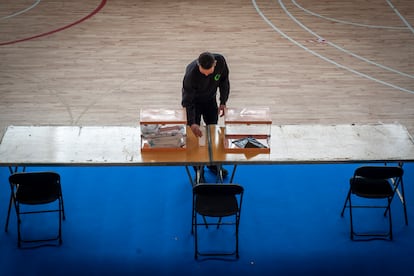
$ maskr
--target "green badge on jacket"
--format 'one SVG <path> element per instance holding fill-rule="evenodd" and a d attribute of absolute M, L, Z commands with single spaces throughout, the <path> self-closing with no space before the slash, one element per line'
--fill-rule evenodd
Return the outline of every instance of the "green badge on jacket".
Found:
<path fill-rule="evenodd" d="M 214 76 L 214 80 L 217 81 L 220 79 L 221 75 L 222 74 L 217 74 Z"/>

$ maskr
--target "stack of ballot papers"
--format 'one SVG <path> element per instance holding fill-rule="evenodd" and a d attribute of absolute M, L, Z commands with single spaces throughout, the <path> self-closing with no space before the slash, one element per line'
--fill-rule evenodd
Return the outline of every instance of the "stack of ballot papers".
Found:
<path fill-rule="evenodd" d="M 150 124 L 146 125 L 141 125 L 141 133 L 143 141 L 146 144 L 151 148 L 180 148 L 185 146 L 186 142 L 186 132 L 185 125 L 167 125 Z"/>

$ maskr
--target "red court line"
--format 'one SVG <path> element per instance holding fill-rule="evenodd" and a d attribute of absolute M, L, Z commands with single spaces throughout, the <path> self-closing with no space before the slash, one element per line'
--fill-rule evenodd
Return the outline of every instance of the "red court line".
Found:
<path fill-rule="evenodd" d="M 80 23 L 90 18 L 101 10 L 105 5 L 107 1 L 108 0 L 102 0 L 98 7 L 89 14 L 86 16 L 70 24 L 69 24 L 57 29 L 37 35 L 25 38 L 7 42 L 0 42 L 0 46 L 8 45 L 26 41 L 42 37 L 56 33 L 71 27 Z"/>

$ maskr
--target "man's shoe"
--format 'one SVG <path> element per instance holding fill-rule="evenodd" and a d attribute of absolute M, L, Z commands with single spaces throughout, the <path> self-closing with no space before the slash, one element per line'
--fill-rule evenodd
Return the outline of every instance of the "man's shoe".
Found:
<path fill-rule="evenodd" d="M 195 173 L 194 182 L 195 184 L 202 183 L 206 183 L 206 181 L 204 175 L 204 166 L 193 166 L 194 172 Z"/>
<path fill-rule="evenodd" d="M 228 171 L 224 168 L 221 169 L 222 177 L 225 178 L 228 176 Z"/>
<path fill-rule="evenodd" d="M 209 169 L 213 174 L 218 175 L 219 173 L 218 166 L 208 166 Z M 221 173 L 223 178 L 226 178 L 228 176 L 228 172 L 225 168 L 221 168 Z"/>

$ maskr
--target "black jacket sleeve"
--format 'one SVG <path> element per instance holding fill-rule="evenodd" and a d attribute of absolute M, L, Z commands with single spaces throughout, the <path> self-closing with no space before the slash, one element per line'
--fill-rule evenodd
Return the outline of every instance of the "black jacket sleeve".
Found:
<path fill-rule="evenodd" d="M 222 67 L 223 68 L 218 68 L 221 73 L 220 80 L 219 80 L 220 100 L 220 105 L 225 105 L 229 97 L 230 92 L 229 71 L 226 61 L 224 57 L 220 55 L 219 55 L 215 57 L 217 61 Z"/>
<path fill-rule="evenodd" d="M 195 123 L 195 97 L 197 92 L 194 85 L 193 86 L 192 82 L 194 78 L 194 70 L 197 65 L 195 61 L 191 62 L 186 68 L 186 70 L 185 75 L 183 79 L 182 94 L 182 106 L 186 108 L 187 116 L 187 122 L 190 126 Z"/>

